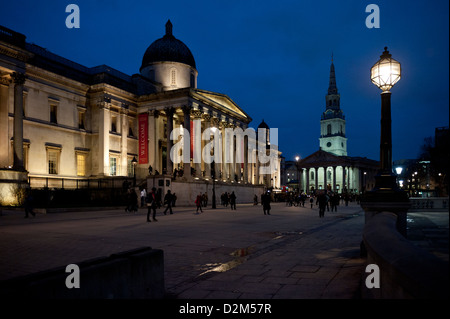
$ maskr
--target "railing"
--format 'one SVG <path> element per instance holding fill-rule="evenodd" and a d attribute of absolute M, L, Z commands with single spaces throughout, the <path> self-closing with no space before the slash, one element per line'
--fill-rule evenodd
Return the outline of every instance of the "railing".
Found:
<path fill-rule="evenodd" d="M 407 211 L 425 211 L 432 210 L 430 211 L 439 210 L 445 211 L 449 208 L 448 204 L 449 198 L 447 197 L 430 197 L 426 198 L 418 197 L 410 197 L 411 206 L 409 210 Z"/>
<path fill-rule="evenodd" d="M 131 177 L 119 176 L 114 176 L 103 178 L 83 179 L 79 178 L 44 176 L 29 176 L 29 183 L 31 188 L 38 189 L 48 188 L 51 189 L 88 189 L 97 188 L 95 189 L 104 188 L 123 188 L 126 181 L 129 185 L 132 185 L 134 179 Z"/>

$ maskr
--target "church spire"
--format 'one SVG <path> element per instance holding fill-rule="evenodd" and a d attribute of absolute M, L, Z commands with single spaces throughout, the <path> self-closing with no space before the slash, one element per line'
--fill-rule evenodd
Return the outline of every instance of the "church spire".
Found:
<path fill-rule="evenodd" d="M 335 70 L 333 60 L 333 54 L 332 52 L 331 61 L 330 71 L 329 84 L 328 93 L 329 95 L 334 94 L 338 94 L 337 86 L 336 85 L 336 81 Z"/>
<path fill-rule="evenodd" d="M 165 26 L 166 28 L 166 36 L 172 36 L 173 34 L 172 35 L 172 30 L 173 26 L 170 20 L 171 19 L 169 19 L 166 24 Z"/>

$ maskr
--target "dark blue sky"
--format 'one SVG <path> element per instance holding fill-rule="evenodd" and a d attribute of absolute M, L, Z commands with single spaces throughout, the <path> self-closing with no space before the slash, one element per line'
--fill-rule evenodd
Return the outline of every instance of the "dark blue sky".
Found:
<path fill-rule="evenodd" d="M 143 1 L 69 0 L 65 1 L 10 1 L 1 4 L 0 24 L 26 35 L 28 42 L 37 44 L 52 52 L 89 67 L 105 64 L 129 75 L 138 73 L 145 50 L 153 41 L 165 35 L 165 22 L 169 19 L 173 22 L 173 34 L 190 48 L 198 65 L 198 88 L 227 94 L 254 119 L 250 126 L 255 127 L 264 119 L 271 127 L 278 128 L 280 149 L 287 160 L 293 160 L 296 154 L 305 157 L 319 149 L 320 117 L 325 108 L 325 96 L 327 92 L 332 51 L 334 55 L 338 91 L 341 95 L 341 107 L 345 114 L 348 143 L 348 155 L 379 159 L 380 120 L 380 90 L 370 82 L 370 68 L 379 58 L 385 46 L 402 65 L 403 77 L 392 90 L 392 122 L 393 160 L 417 157 L 424 138 L 434 135 L 435 127 L 449 126 L 449 0 L 417 1 L 320 1 L 262 1 L 177 1 Z M 80 29 L 68 29 L 65 25 L 67 14 L 64 9 L 72 2 L 80 7 Z M 380 29 L 366 28 L 366 5 L 376 3 L 380 9 Z"/>

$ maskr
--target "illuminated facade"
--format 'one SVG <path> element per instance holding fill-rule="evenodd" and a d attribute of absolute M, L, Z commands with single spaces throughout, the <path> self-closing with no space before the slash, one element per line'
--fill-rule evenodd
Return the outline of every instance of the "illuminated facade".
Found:
<path fill-rule="evenodd" d="M 225 94 L 197 89 L 197 71 L 194 57 L 187 46 L 172 35 L 172 23 L 167 21 L 165 35 L 151 44 L 144 54 L 140 73 L 130 76 L 105 65 L 89 68 L 56 55 L 37 45 L 25 42 L 25 36 L 0 26 L 0 167 L 28 171 L 31 187 L 60 187 L 62 180 L 66 188 L 74 187 L 79 180 L 118 176 L 136 177 L 141 183 L 154 174 L 167 175 L 174 180 L 188 182 L 209 181 L 213 175 L 221 183 L 249 185 L 266 185 L 265 179 L 257 174 L 258 165 L 256 150 L 251 150 L 250 155 L 245 154 L 239 163 L 234 156 L 231 162 L 225 162 L 225 156 L 229 150 L 237 152 L 236 137 L 231 137 L 232 143 L 225 143 L 225 128 L 246 130 L 252 120 L 250 116 Z M 211 164 L 192 156 L 201 152 L 208 141 L 199 139 L 200 134 L 210 127 L 218 129 L 223 148 L 229 144 L 230 150 L 222 149 L 223 160 Z M 177 141 L 170 138 L 173 128 L 182 128 L 189 134 L 191 143 L 189 161 L 176 163 L 171 160 L 170 151 Z M 279 180 L 280 153 L 276 151 L 271 153 L 272 174 L 268 180 Z M 248 150 L 249 139 L 244 137 L 242 149 Z M 133 159 L 138 160 L 137 164 L 133 166 Z"/>
<path fill-rule="evenodd" d="M 351 193 L 358 194 L 373 188 L 375 182 L 374 178 L 378 170 L 379 166 L 379 162 L 362 157 L 353 157 L 347 156 L 347 143 L 344 112 L 340 109 L 340 95 L 337 88 L 336 81 L 335 68 L 332 60 L 330 70 L 329 85 L 327 94 L 325 98 L 326 102 L 326 107 L 321 117 L 320 123 L 321 131 L 318 151 L 304 158 L 299 162 L 300 178 L 300 190 L 308 193 L 312 193 L 318 190 L 327 190 L 339 193 Z"/>

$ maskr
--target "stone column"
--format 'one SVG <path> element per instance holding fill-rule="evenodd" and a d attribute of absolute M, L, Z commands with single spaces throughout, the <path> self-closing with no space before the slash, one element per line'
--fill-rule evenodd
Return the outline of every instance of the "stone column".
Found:
<path fill-rule="evenodd" d="M 315 189 L 317 192 L 318 188 L 318 169 L 320 168 L 316 167 L 314 168 L 315 170 Z"/>
<path fill-rule="evenodd" d="M 201 163 L 202 159 L 201 152 L 201 124 L 202 112 L 199 110 L 193 110 L 192 113 L 194 117 L 194 121 L 193 128 L 194 129 L 193 136 L 193 144 L 194 142 L 193 151 L 194 151 L 193 158 L 195 170 L 195 177 L 197 178 L 201 178 L 202 176 Z"/>
<path fill-rule="evenodd" d="M 306 181 L 306 187 L 305 192 L 308 193 L 309 193 L 310 187 L 309 182 L 310 172 L 309 168 L 307 168 L 305 169 Z"/>
<path fill-rule="evenodd" d="M 183 128 L 187 130 L 188 134 L 189 135 L 185 137 L 184 142 L 184 143 L 188 143 L 190 146 L 191 140 L 190 138 L 191 134 L 190 117 L 190 113 L 192 109 L 190 106 L 185 106 L 182 108 L 184 116 L 183 123 Z M 190 148 L 189 146 L 188 152 L 189 152 L 188 156 L 189 160 L 188 162 L 183 162 L 183 175 L 187 180 L 191 180 L 192 178 L 191 172 L 190 155 Z M 184 158 L 184 153 L 183 156 Z"/>
<path fill-rule="evenodd" d="M 211 179 L 211 163 L 209 163 L 205 162 L 203 156 L 202 157 L 202 162 L 204 163 L 205 175 L 205 179 Z M 204 121 L 204 130 L 207 128 L 211 128 L 212 126 L 211 121 L 211 117 L 210 115 L 205 113 L 202 117 L 203 117 Z M 210 139 L 208 140 L 203 140 L 202 138 L 202 150 L 203 150 L 206 144 L 209 143 Z M 203 134 L 204 131 L 202 133 Z"/>
<path fill-rule="evenodd" d="M 121 165 L 122 169 L 121 174 L 123 176 L 128 176 L 128 169 L 127 142 L 128 130 L 129 126 L 128 119 L 128 112 L 126 109 L 122 109 L 120 114 L 121 136 L 121 143 L 120 147 L 121 155 Z M 138 165 L 136 165 L 134 169 L 136 169 Z"/>
<path fill-rule="evenodd" d="M 170 134 L 173 130 L 173 117 L 175 110 L 173 107 L 168 107 L 164 109 L 167 117 L 167 148 L 166 163 L 167 171 L 166 173 L 171 176 L 173 175 L 173 163 L 170 157 L 170 152 L 173 146 L 173 142 L 170 138 Z"/>
<path fill-rule="evenodd" d="M 333 166 L 333 192 L 336 192 L 336 166 Z"/>
<path fill-rule="evenodd" d="M 109 135 L 111 123 L 110 118 L 110 111 L 109 109 L 110 105 L 107 101 L 102 101 L 98 103 L 99 113 L 99 125 L 98 148 L 98 166 L 99 164 L 98 173 L 100 175 L 104 175 L 108 176 L 110 174 L 109 170 Z"/>
<path fill-rule="evenodd" d="M 327 167 L 325 167 L 327 166 L 323 167 L 324 175 L 324 190 L 328 189 L 327 188 Z"/>
<path fill-rule="evenodd" d="M 227 124 L 223 119 L 220 124 L 220 126 L 222 137 L 222 180 L 224 181 L 228 181 L 229 179 L 229 174 L 228 165 L 226 161 L 226 157 L 228 153 L 226 138 L 227 138 L 225 132 L 226 132 Z"/>
<path fill-rule="evenodd" d="M 26 78 L 24 74 L 14 72 L 11 76 L 14 82 L 14 121 L 13 136 L 14 156 L 13 169 L 20 171 L 24 171 L 23 154 L 23 87 Z"/>
<path fill-rule="evenodd" d="M 345 185 L 345 166 L 341 166 L 342 168 L 342 178 L 341 193 L 345 192 L 344 191 Z"/>
<path fill-rule="evenodd" d="M 236 156 L 235 149 L 236 151 L 235 144 L 235 138 L 234 134 L 230 134 L 229 139 L 229 147 L 228 149 L 230 153 L 231 162 L 229 163 L 230 179 L 231 182 L 235 182 L 236 168 Z M 235 125 L 231 123 L 228 123 L 228 128 L 232 130 L 235 128 Z"/>
<path fill-rule="evenodd" d="M 246 185 L 249 181 L 248 170 L 248 136 L 246 135 L 244 135 L 244 161 L 243 176 L 243 180 Z M 246 128 L 247 127 L 244 127 L 244 132 Z"/>

